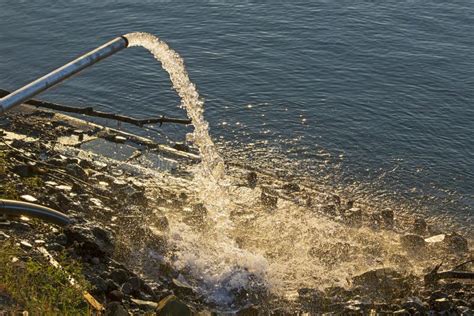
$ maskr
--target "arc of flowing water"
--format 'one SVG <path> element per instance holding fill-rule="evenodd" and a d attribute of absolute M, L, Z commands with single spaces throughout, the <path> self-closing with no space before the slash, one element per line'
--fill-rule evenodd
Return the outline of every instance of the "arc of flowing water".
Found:
<path fill-rule="evenodd" d="M 128 47 L 137 46 L 141 46 L 147 49 L 157 60 L 161 62 L 163 69 L 167 71 L 169 75 L 174 88 L 181 98 L 181 105 L 187 112 L 188 117 L 191 119 L 195 129 L 192 138 L 194 142 L 199 149 L 201 156 L 201 175 L 211 180 L 217 181 L 223 178 L 224 172 L 224 164 L 223 160 L 218 153 L 214 144 L 209 134 L 209 127 L 203 115 L 204 109 L 204 102 L 200 96 L 195 86 L 190 80 L 187 72 L 185 68 L 183 59 L 172 49 L 164 42 L 152 34 L 140 32 L 125 34 L 124 36 L 128 41 Z"/>

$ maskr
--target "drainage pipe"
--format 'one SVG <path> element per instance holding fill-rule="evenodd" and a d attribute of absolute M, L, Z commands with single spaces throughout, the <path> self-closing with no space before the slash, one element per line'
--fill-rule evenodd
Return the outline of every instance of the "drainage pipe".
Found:
<path fill-rule="evenodd" d="M 54 86 L 75 74 L 92 65 L 120 51 L 128 46 L 128 40 L 124 37 L 118 37 L 113 40 L 80 57 L 61 67 L 38 79 L 23 87 L 0 99 L 0 116 L 6 111 L 30 99 L 34 96 Z"/>
<path fill-rule="evenodd" d="M 29 217 L 42 219 L 42 220 L 62 226 L 70 225 L 73 221 L 66 215 L 62 213 L 47 207 L 31 203 L 2 199 L 0 199 L 0 214 L 18 216 L 23 215 Z"/>

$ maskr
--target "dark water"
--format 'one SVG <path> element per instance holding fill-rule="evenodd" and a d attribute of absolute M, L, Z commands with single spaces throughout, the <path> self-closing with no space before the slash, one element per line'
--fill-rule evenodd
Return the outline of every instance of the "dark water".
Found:
<path fill-rule="evenodd" d="M 474 202 L 474 56 L 474 2 L 467 0 L 449 1 L 289 1 L 285 2 L 209 1 L 199 3 L 168 1 L 99 1 L 91 2 L 1 1 L 0 13 L 0 88 L 14 89 L 116 36 L 133 31 L 146 31 L 161 37 L 183 56 L 193 81 L 206 101 L 206 117 L 210 123 L 212 135 L 224 151 L 241 155 L 252 164 L 266 164 L 268 168 L 293 169 L 318 181 L 323 174 L 345 183 L 363 183 L 382 192 L 411 200 L 435 212 L 448 212 L 466 220 L 472 225 Z M 101 109 L 139 116 L 162 115 L 185 117 L 166 75 L 145 50 L 136 48 L 124 51 L 57 88 L 42 95 L 44 99 L 79 105 L 96 105 Z M 183 140 L 182 127 L 168 126 L 162 130 L 176 140 Z"/>

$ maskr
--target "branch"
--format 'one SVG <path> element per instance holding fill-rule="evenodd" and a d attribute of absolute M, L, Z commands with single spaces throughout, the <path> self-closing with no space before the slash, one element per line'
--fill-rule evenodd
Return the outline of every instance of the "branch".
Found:
<path fill-rule="evenodd" d="M 52 110 L 71 113 L 82 114 L 90 116 L 116 120 L 134 125 L 141 127 L 144 125 L 155 124 L 160 124 L 160 126 L 164 123 L 171 123 L 187 125 L 192 123 L 190 119 L 184 119 L 170 118 L 163 116 L 157 118 L 139 119 L 131 117 L 118 114 L 103 112 L 94 110 L 92 107 L 86 107 L 82 108 L 78 107 L 67 106 L 49 102 L 32 99 L 33 100 L 26 101 L 25 103 L 33 106 L 47 108 Z M 0 98 L 10 94 L 10 92 L 2 89 L 0 89 Z"/>

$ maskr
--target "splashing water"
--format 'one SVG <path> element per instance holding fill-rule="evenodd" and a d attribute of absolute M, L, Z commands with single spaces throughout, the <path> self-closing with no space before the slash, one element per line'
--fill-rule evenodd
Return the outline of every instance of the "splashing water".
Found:
<path fill-rule="evenodd" d="M 235 289 L 250 287 L 251 278 L 265 279 L 267 261 L 260 255 L 256 255 L 244 250 L 240 249 L 229 234 L 233 226 L 229 216 L 233 203 L 231 199 L 231 188 L 225 176 L 223 160 L 219 154 L 209 134 L 209 127 L 203 115 L 204 109 L 204 102 L 200 97 L 194 84 L 190 81 L 182 58 L 164 42 L 152 34 L 138 32 L 125 35 L 129 43 L 129 47 L 138 46 L 146 48 L 161 64 L 164 70 L 168 71 L 173 87 L 181 98 L 181 105 L 186 111 L 194 126 L 194 132 L 190 138 L 198 148 L 201 156 L 201 162 L 194 174 L 194 184 L 200 200 L 204 203 L 208 212 L 207 217 L 213 224 L 213 243 L 198 236 L 185 225 L 178 223 L 170 230 L 177 233 L 171 236 L 171 241 L 178 250 L 173 261 L 174 266 L 179 270 L 190 270 L 192 275 L 200 275 L 203 282 L 199 286 L 203 292 L 209 295 L 213 301 L 231 305 L 235 295 Z M 207 259 L 212 257 L 214 261 L 210 262 Z"/>
<path fill-rule="evenodd" d="M 136 33 L 130 33 L 125 35 L 129 43 L 129 47 L 137 46 L 141 46 L 150 51 L 157 60 L 161 62 L 163 69 L 167 71 L 170 77 L 173 87 L 181 98 L 181 105 L 187 112 L 188 117 L 191 119 L 195 129 L 192 138 L 193 141 L 199 149 L 202 161 L 200 170 L 203 177 L 207 177 L 216 181 L 222 178 L 224 173 L 224 164 L 223 160 L 218 153 L 214 144 L 209 134 L 208 125 L 203 115 L 204 109 L 204 102 L 200 97 L 196 88 L 189 78 L 182 58 L 164 42 L 152 34 L 138 32 Z"/>
<path fill-rule="evenodd" d="M 174 250 L 168 261 L 182 274 L 182 279 L 205 297 L 206 302 L 225 310 L 235 310 L 254 300 L 268 296 L 289 298 L 300 289 L 306 287 L 323 289 L 330 286 L 346 286 L 351 277 L 371 269 L 382 267 L 396 267 L 404 271 L 419 272 L 432 262 L 431 254 L 408 254 L 400 245 L 400 233 L 393 230 L 382 230 L 343 224 L 339 214 L 331 218 L 319 211 L 328 205 L 328 197 L 334 196 L 328 190 L 301 190 L 296 202 L 291 199 L 281 199 L 271 208 L 262 206 L 261 199 L 263 187 L 252 188 L 242 187 L 234 175 L 226 175 L 224 162 L 210 136 L 208 125 L 203 116 L 204 104 L 186 71 L 182 58 L 165 43 L 153 35 L 145 33 L 131 33 L 126 35 L 130 46 L 141 46 L 149 50 L 169 74 L 174 88 L 181 98 L 181 106 L 185 109 L 195 128 L 192 139 L 201 154 L 201 164 L 194 171 L 194 178 L 191 183 L 171 177 L 167 183 L 163 177 L 151 182 L 149 187 L 174 186 L 176 192 L 187 192 L 195 202 L 204 204 L 207 213 L 205 223 L 194 224 L 187 222 L 188 214 L 193 212 L 191 206 L 164 211 L 169 220 L 170 231 L 167 237 Z M 281 189 L 284 185 L 271 178 L 273 188 Z M 302 203 L 309 195 L 313 204 Z M 157 196 L 161 189 L 156 189 Z"/>

